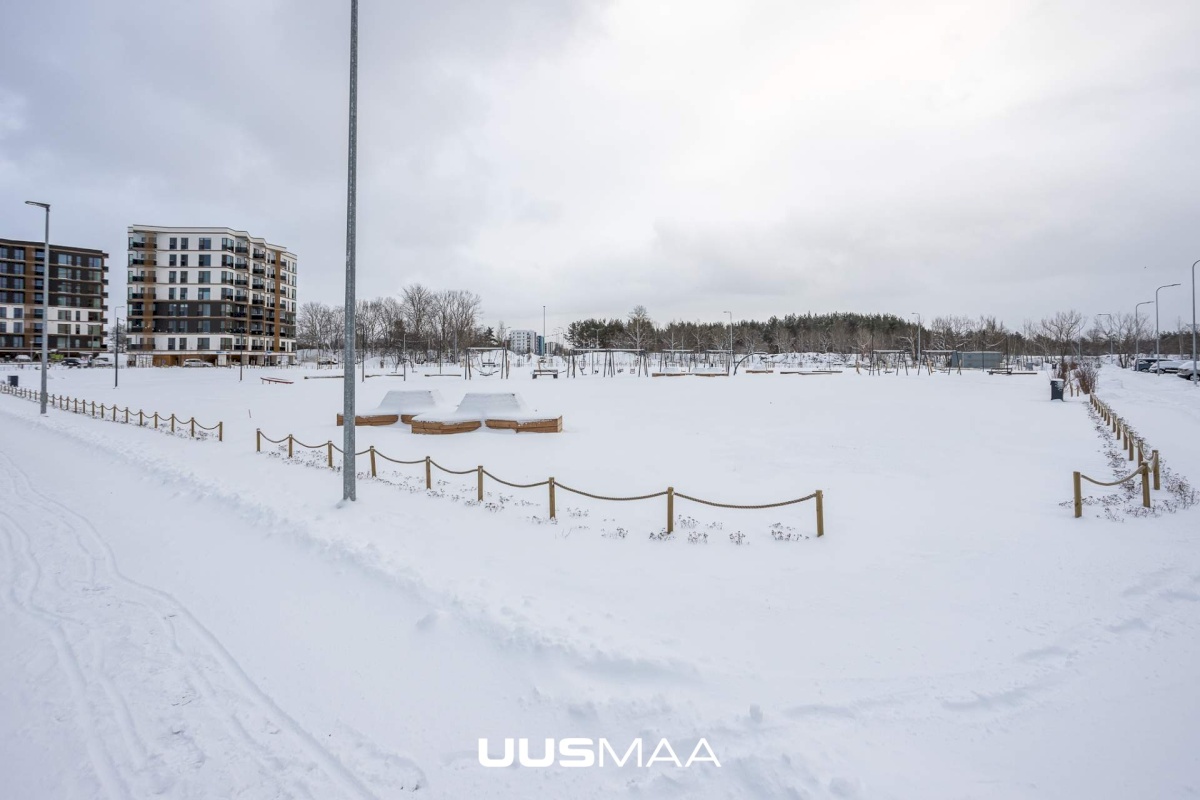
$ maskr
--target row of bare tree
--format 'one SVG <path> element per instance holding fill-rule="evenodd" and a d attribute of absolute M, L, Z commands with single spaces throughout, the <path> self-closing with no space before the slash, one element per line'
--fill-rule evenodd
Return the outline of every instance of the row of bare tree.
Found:
<path fill-rule="evenodd" d="M 420 362 L 437 358 L 456 358 L 462 349 L 492 339 L 491 329 L 479 329 L 481 298 L 474 293 L 462 290 L 432 290 L 419 283 L 403 288 L 400 296 L 358 301 L 355 312 L 356 350 L 364 357 L 387 358 L 397 367 L 406 356 Z M 297 320 L 297 349 L 315 351 L 319 358 L 336 359 L 343 349 L 345 340 L 345 316 L 343 307 L 308 301 L 300 307 Z"/>

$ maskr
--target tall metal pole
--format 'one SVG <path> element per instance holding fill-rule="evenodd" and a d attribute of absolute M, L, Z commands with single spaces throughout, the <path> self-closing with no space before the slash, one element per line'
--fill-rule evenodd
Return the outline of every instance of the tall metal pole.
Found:
<path fill-rule="evenodd" d="M 1135 305 L 1135 336 L 1136 340 L 1135 347 L 1135 351 L 1133 361 L 1133 369 L 1137 372 L 1137 363 L 1140 352 L 1140 325 L 1138 311 L 1141 305 L 1145 305 L 1153 303 L 1155 301 L 1143 301 Z"/>
<path fill-rule="evenodd" d="M 41 367 L 41 379 L 40 412 L 44 416 L 47 412 L 47 398 L 48 340 L 50 328 L 49 319 L 50 265 L 51 261 L 50 252 L 49 222 L 51 204 L 27 200 L 25 204 L 42 208 L 45 213 L 45 218 L 43 272 L 43 297 Z"/>
<path fill-rule="evenodd" d="M 731 374 L 733 370 L 734 355 L 733 354 L 734 346 L 732 313 L 729 310 L 723 313 L 729 314 L 730 346 L 729 365 L 728 372 Z"/>
<path fill-rule="evenodd" d="M 910 312 L 910 315 L 916 315 L 918 318 L 918 331 L 917 354 L 918 375 L 919 375 L 920 361 L 922 347 L 921 342 L 921 336 L 923 324 L 921 314 L 918 312 Z"/>
<path fill-rule="evenodd" d="M 1110 362 L 1112 361 L 1113 353 L 1113 341 L 1111 332 L 1113 316 L 1111 314 L 1103 313 L 1095 315 L 1098 317 L 1103 316 L 1109 318 L 1108 337 L 1110 341 Z"/>
<path fill-rule="evenodd" d="M 351 0 L 351 28 L 349 106 L 346 258 L 344 354 L 343 359 L 343 501 L 356 501 L 355 438 L 355 384 L 353 373 L 355 350 L 355 315 L 356 293 L 355 279 L 356 233 L 356 173 L 358 0 Z"/>
<path fill-rule="evenodd" d="M 546 354 L 546 307 L 547 306 L 543 305 L 543 337 L 541 351 L 540 355 L 544 357 Z"/>
<path fill-rule="evenodd" d="M 1192 282 L 1192 380 L 1194 387 L 1200 384 L 1200 365 L 1197 364 L 1197 332 L 1196 309 L 1196 265 L 1200 264 L 1200 260 L 1193 263 L 1191 272 Z"/>
<path fill-rule="evenodd" d="M 118 388 L 119 382 L 120 339 L 121 331 L 120 324 L 120 317 L 119 313 L 120 309 L 126 309 L 128 315 L 127 306 L 122 305 L 117 307 L 114 322 L 114 388 Z"/>
<path fill-rule="evenodd" d="M 1161 355 L 1161 339 L 1159 327 L 1159 313 L 1158 292 L 1163 288 L 1168 288 L 1180 286 L 1179 282 L 1158 287 L 1156 290 L 1155 299 L 1156 342 L 1155 361 L 1155 370 L 1156 374 L 1162 374 L 1160 367 Z"/>

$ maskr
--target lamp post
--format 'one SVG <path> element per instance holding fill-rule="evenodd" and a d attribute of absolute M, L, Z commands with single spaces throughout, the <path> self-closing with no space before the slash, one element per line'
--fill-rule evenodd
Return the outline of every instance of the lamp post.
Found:
<path fill-rule="evenodd" d="M 1191 271 L 1192 285 L 1192 377 L 1193 387 L 1200 385 L 1200 371 L 1197 364 L 1197 333 L 1196 310 L 1196 266 L 1200 263 L 1200 259 L 1193 263 Z"/>
<path fill-rule="evenodd" d="M 1155 301 L 1143 301 L 1135 305 L 1135 348 L 1133 368 L 1137 372 L 1137 363 L 1140 352 L 1140 324 L 1138 314 L 1138 310 L 1141 305 L 1145 305 L 1153 303 Z"/>
<path fill-rule="evenodd" d="M 120 339 L 121 338 L 120 317 L 119 312 L 122 308 L 127 310 L 127 306 L 121 305 L 116 308 L 114 315 L 114 388 L 118 388 L 119 382 Z"/>
<path fill-rule="evenodd" d="M 921 342 L 922 326 L 922 315 L 918 312 L 910 312 L 910 315 L 914 315 L 918 317 L 918 328 L 917 349 L 917 353 L 918 375 L 919 375 L 920 360 L 922 347 Z"/>
<path fill-rule="evenodd" d="M 348 153 L 347 206 L 346 223 L 346 258 L 343 375 L 343 501 L 356 501 L 355 438 L 355 383 L 353 379 L 353 366 L 355 354 L 355 331 L 356 289 L 355 285 L 356 229 L 356 160 L 357 112 L 358 0 L 351 0 Z"/>
<path fill-rule="evenodd" d="M 1106 313 L 1101 313 L 1096 315 L 1098 317 L 1102 316 L 1107 317 L 1110 319 L 1108 330 L 1110 344 L 1110 362 L 1112 359 L 1113 353 L 1112 325 L 1113 315 Z"/>
<path fill-rule="evenodd" d="M 546 306 L 543 304 L 543 337 L 539 355 L 543 357 L 546 355 Z"/>
<path fill-rule="evenodd" d="M 729 315 L 729 327 L 730 335 L 729 339 L 730 343 L 729 348 L 730 348 L 729 363 L 729 372 L 733 372 L 734 352 L 734 345 L 733 326 L 732 313 L 728 311 L 723 312 Z"/>
<path fill-rule="evenodd" d="M 1161 340 L 1159 328 L 1159 315 L 1158 292 L 1163 288 L 1180 287 L 1179 283 L 1159 286 L 1156 290 L 1155 299 L 1156 329 L 1155 369 L 1157 374 L 1163 374 L 1160 368 L 1161 354 Z"/>
<path fill-rule="evenodd" d="M 40 414 L 45 415 L 47 411 L 47 381 L 48 359 L 49 312 L 50 274 L 50 241 L 49 234 L 50 204 L 36 201 L 25 201 L 27 205 L 39 207 L 45 211 L 45 220 L 43 266 L 43 296 L 41 370 Z"/>

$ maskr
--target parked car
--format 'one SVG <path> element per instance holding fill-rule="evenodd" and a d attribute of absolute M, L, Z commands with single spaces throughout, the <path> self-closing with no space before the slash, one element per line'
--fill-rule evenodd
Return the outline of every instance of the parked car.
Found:
<path fill-rule="evenodd" d="M 1172 363 L 1172 360 L 1161 357 L 1144 357 L 1136 359 L 1135 366 L 1136 371 L 1157 372 L 1162 372 L 1171 371 L 1166 368 Z"/>
<path fill-rule="evenodd" d="M 73 357 L 66 357 L 60 362 L 62 366 L 70 368 L 78 368 L 86 366 L 85 362 L 79 358 Z"/>
<path fill-rule="evenodd" d="M 89 366 L 94 367 L 110 367 L 114 364 L 114 360 L 111 355 L 101 354 L 93 357 L 89 363 Z"/>
<path fill-rule="evenodd" d="M 213 366 L 210 362 L 200 359 L 191 358 L 189 359 L 185 359 L 182 363 L 182 367 L 196 367 L 203 368 L 207 367 L 211 368 Z"/>
<path fill-rule="evenodd" d="M 1176 373 L 1180 367 L 1184 362 L 1179 360 L 1169 359 L 1161 359 L 1156 366 L 1152 367 L 1150 371 L 1157 373 Z"/>
<path fill-rule="evenodd" d="M 1196 372 L 1198 362 L 1189 360 L 1180 362 L 1180 365 L 1176 372 L 1179 377 L 1190 380 Z"/>

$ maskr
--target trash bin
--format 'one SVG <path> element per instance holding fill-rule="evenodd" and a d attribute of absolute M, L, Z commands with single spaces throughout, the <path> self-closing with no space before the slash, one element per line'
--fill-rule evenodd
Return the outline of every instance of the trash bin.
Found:
<path fill-rule="evenodd" d="M 18 387 L 19 383 L 19 375 L 7 375 L 7 384 L 11 387 Z"/>
<path fill-rule="evenodd" d="M 1062 379 L 1050 379 L 1051 389 L 1051 400 L 1064 400 L 1064 389 L 1065 381 Z"/>

